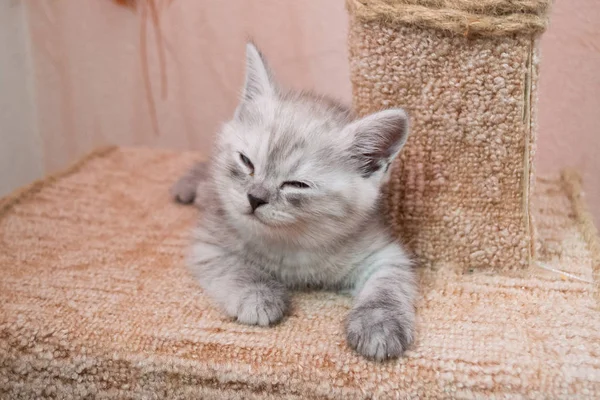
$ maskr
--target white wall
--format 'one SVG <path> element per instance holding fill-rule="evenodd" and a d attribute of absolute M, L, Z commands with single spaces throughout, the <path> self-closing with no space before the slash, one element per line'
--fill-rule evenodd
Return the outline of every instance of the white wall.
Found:
<path fill-rule="evenodd" d="M 34 102 L 32 66 L 29 51 L 30 44 L 23 2 L 18 0 L 0 0 L 0 196 L 7 194 L 14 189 L 42 176 L 43 172 L 43 166 L 41 140 L 37 131 L 36 116 Z"/>

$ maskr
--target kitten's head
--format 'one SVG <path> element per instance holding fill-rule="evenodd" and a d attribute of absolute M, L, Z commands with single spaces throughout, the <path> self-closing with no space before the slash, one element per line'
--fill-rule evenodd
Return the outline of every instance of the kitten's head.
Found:
<path fill-rule="evenodd" d="M 406 141 L 408 130 L 407 114 L 401 109 L 386 110 L 355 120 L 350 110 L 330 100 L 310 94 L 284 91 L 277 86 L 263 57 L 253 44 L 247 44 L 246 80 L 241 101 L 232 120 L 225 124 L 218 138 L 214 173 L 218 194 L 227 218 L 243 236 L 250 238 L 281 241 L 305 247 L 310 247 L 355 231 L 377 204 L 381 185 L 387 178 L 389 165 Z"/>

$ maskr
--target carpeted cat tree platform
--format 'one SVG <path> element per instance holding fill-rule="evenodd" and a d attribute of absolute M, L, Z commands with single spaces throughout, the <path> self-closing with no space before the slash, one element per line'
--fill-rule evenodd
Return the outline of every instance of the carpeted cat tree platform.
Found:
<path fill-rule="evenodd" d="M 418 304 L 417 342 L 403 359 L 381 364 L 364 360 L 346 347 L 342 323 L 352 301 L 336 293 L 299 293 L 294 296 L 291 315 L 279 325 L 271 328 L 247 327 L 228 320 L 205 299 L 184 263 L 184 254 L 198 210 L 172 203 L 167 191 L 172 183 L 195 159 L 194 155 L 155 150 L 114 148 L 96 152 L 67 171 L 36 183 L 0 202 L 0 399 L 78 398 L 142 399 L 365 398 L 455 398 L 512 397 L 535 398 L 598 398 L 600 394 L 600 314 L 598 306 L 598 242 L 588 215 L 584 210 L 577 178 L 570 173 L 558 178 L 539 179 L 533 201 L 538 231 L 538 266 L 497 272 L 472 270 L 471 274 L 451 265 L 420 269 L 421 292 Z"/>
<path fill-rule="evenodd" d="M 331 292 L 295 293 L 289 317 L 273 328 L 248 327 L 230 321 L 211 305 L 185 266 L 184 257 L 199 210 L 175 204 L 168 195 L 171 184 L 197 160 L 194 154 L 142 149 L 110 148 L 95 152 L 64 172 L 36 183 L 0 201 L 0 399 L 165 399 L 236 399 L 507 398 L 600 398 L 600 248 L 597 234 L 584 207 L 578 177 L 573 173 L 538 180 L 533 190 L 537 67 L 536 40 L 545 27 L 549 0 L 347 0 L 350 12 L 350 61 L 356 110 L 364 114 L 384 107 L 403 106 L 411 113 L 412 134 L 393 172 L 386 195 L 390 224 L 419 261 L 420 295 L 418 300 L 416 342 L 402 359 L 379 364 L 365 360 L 346 347 L 343 325 L 352 299 Z"/>

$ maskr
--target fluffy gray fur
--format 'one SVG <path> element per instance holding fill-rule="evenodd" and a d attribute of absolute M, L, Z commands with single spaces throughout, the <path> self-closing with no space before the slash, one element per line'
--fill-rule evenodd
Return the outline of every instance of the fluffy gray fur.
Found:
<path fill-rule="evenodd" d="M 233 119 L 224 125 L 218 137 L 212 161 L 207 171 L 199 164 L 172 187 L 175 198 L 184 203 L 196 202 L 203 210 L 201 222 L 195 232 L 190 265 L 204 292 L 228 315 L 245 324 L 270 325 L 282 320 L 289 306 L 288 289 L 314 287 L 352 291 L 355 301 L 346 323 L 346 334 L 349 345 L 365 357 L 381 360 L 400 356 L 414 338 L 416 284 L 410 261 L 400 245 L 391 236 L 383 219 L 380 203 L 380 188 L 388 176 L 388 167 L 405 142 L 408 132 L 407 114 L 402 109 L 390 109 L 357 119 L 348 108 L 328 99 L 310 94 L 282 90 L 275 82 L 263 57 L 253 44 L 248 44 L 246 80 L 242 98 Z"/>

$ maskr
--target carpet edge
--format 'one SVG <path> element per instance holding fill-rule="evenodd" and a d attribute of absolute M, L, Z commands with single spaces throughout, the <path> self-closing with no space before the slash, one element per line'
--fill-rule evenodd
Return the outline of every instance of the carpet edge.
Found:
<path fill-rule="evenodd" d="M 561 179 L 563 188 L 571 202 L 576 221 L 579 229 L 592 257 L 592 275 L 595 295 L 594 296 L 598 306 L 600 303 L 600 238 L 598 235 L 598 231 L 593 221 L 593 217 L 589 210 L 583 197 L 582 180 L 581 175 L 574 169 L 568 168 L 561 171 Z"/>
<path fill-rule="evenodd" d="M 7 195 L 0 198 L 0 219 L 4 217 L 12 208 L 15 205 L 37 193 L 47 185 L 56 181 L 61 178 L 77 172 L 90 161 L 97 158 L 105 156 L 117 150 L 119 146 L 107 146 L 99 147 L 86 154 L 65 168 L 34 181 L 26 185 L 16 189 Z"/>

